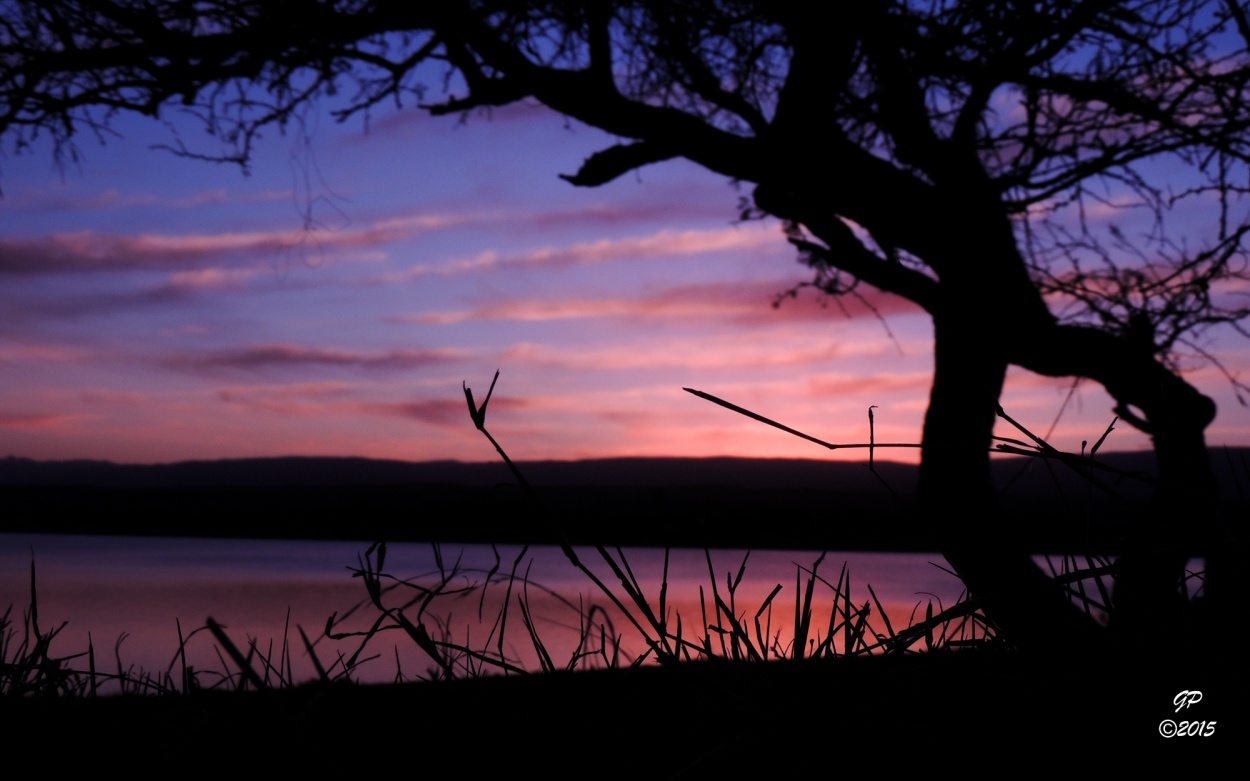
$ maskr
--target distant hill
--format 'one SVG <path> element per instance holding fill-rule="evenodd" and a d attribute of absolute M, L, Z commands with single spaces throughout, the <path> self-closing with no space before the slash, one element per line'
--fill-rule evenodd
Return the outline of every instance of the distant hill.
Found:
<path fill-rule="evenodd" d="M 355 458 L 294 457 L 129 465 L 98 461 L 41 462 L 10 457 L 0 460 L 0 493 L 5 499 L 0 531 L 336 539 L 438 540 L 466 542 L 554 542 L 557 527 L 572 540 L 637 545 L 830 548 L 932 549 L 933 545 L 913 512 L 917 467 L 878 460 L 875 475 L 862 463 L 793 459 L 703 458 L 629 458 L 521 463 L 520 468 L 545 505 L 537 512 L 502 463 L 409 462 Z M 1111 545 L 1151 495 L 1151 482 L 1122 476 L 1153 474 L 1153 453 L 1125 453 L 1100 455 L 1102 489 L 1062 463 L 1004 457 L 993 464 L 1008 523 L 1017 523 L 1039 548 Z M 1214 458 L 1227 494 L 1250 490 L 1250 450 L 1214 452 Z"/>

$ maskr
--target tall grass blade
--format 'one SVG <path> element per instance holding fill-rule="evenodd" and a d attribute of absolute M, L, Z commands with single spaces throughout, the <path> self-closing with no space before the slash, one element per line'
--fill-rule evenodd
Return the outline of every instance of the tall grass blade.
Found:
<path fill-rule="evenodd" d="M 323 682 L 329 682 L 330 680 L 328 673 L 322 664 L 317 654 L 314 646 L 301 626 L 297 624 L 297 629 L 304 645 L 307 654 L 313 665 L 319 680 Z"/>
<path fill-rule="evenodd" d="M 245 681 L 255 686 L 258 690 L 262 690 L 266 687 L 260 676 L 256 673 L 249 660 L 243 656 L 235 645 L 226 634 L 223 627 L 212 617 L 208 617 L 206 625 L 217 641 L 234 663 Z"/>

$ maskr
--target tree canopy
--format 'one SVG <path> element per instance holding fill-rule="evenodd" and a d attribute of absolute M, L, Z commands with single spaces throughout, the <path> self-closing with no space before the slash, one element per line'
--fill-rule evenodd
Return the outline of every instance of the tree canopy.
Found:
<path fill-rule="evenodd" d="M 0 1 L 0 141 L 11 151 L 50 137 L 60 155 L 72 155 L 80 133 L 106 133 L 116 112 L 193 112 L 215 140 L 210 149 L 181 138 L 171 142 L 181 153 L 246 164 L 258 131 L 284 126 L 331 97 L 336 119 L 366 118 L 387 107 L 416 104 L 435 114 L 457 114 L 531 99 L 620 138 L 563 177 L 575 186 L 598 186 L 646 165 L 681 157 L 754 188 L 743 215 L 779 217 L 812 273 L 810 284 L 832 294 L 852 294 L 863 283 L 920 304 L 935 322 L 935 375 L 924 431 L 921 489 L 948 558 L 975 593 L 1000 599 L 995 619 L 1018 638 L 1041 638 L 1059 623 L 1085 626 L 995 523 L 987 451 L 1007 366 L 1097 381 L 1116 399 L 1120 416 L 1153 436 L 1164 485 L 1162 508 L 1201 507 L 1202 520 L 1182 529 L 1164 519 L 1143 525 L 1141 554 L 1122 559 L 1123 615 L 1174 600 L 1185 557 L 1196 541 L 1214 554 L 1232 534 L 1208 501 L 1213 489 L 1203 434 L 1216 409 L 1180 375 L 1183 355 L 1206 356 L 1203 333 L 1220 324 L 1245 332 L 1250 222 L 1250 19 L 1237 0 L 890 0 L 838 11 L 836 25 L 815 5 L 786 2 L 667 0 L 602 3 L 514 0 L 413 3 L 396 0 L 244 0 L 160 2 L 156 0 Z M 1144 226 L 1127 231 L 1088 218 L 1111 209 Z"/>

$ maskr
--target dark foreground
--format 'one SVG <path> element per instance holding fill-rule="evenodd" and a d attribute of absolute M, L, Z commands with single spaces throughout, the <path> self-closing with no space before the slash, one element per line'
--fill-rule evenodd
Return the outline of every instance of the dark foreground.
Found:
<path fill-rule="evenodd" d="M 388 772 L 472 778 L 495 774 L 542 778 L 732 778 L 809 771 L 831 776 L 861 766 L 918 770 L 937 762 L 1012 769 L 1072 756 L 1095 765 L 1125 760 L 1121 750 L 1207 758 L 1243 745 L 1250 731 L 1245 672 L 1195 649 L 1167 657 L 1029 656 L 997 649 L 942 654 L 759 664 L 722 663 L 384 686 L 309 686 L 283 691 L 89 699 L 0 699 L 0 719 L 9 753 L 37 755 L 48 769 L 119 763 L 131 769 L 162 768 L 179 776 L 198 766 L 256 770 L 268 767 L 370 774 Z M 1161 737 L 1164 722 L 1205 735 Z"/>

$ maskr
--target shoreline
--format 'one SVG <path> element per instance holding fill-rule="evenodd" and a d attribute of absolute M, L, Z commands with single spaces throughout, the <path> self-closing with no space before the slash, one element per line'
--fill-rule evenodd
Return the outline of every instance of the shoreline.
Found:
<path fill-rule="evenodd" d="M 914 505 L 915 466 L 878 461 L 875 474 L 864 463 L 773 459 L 612 459 L 577 462 L 533 462 L 520 464 L 545 506 L 535 509 L 502 464 L 414 463 L 327 458 L 253 459 L 143 466 L 88 462 L 37 462 L 12 457 L 0 460 L 0 492 L 8 505 L 3 531 L 193 537 L 558 544 L 562 533 L 570 542 L 655 547 L 928 551 L 937 549 Z M 1094 484 L 1072 469 L 1033 459 L 1006 457 L 993 462 L 1005 521 L 1034 553 L 1114 553 L 1136 517 L 1149 509 L 1150 482 L 1105 478 Z M 1246 477 L 1238 469 L 1250 451 L 1236 451 L 1215 458 L 1227 496 L 1234 496 Z M 1152 453 L 1100 455 L 1119 474 L 1148 474 L 1154 461 Z"/>

